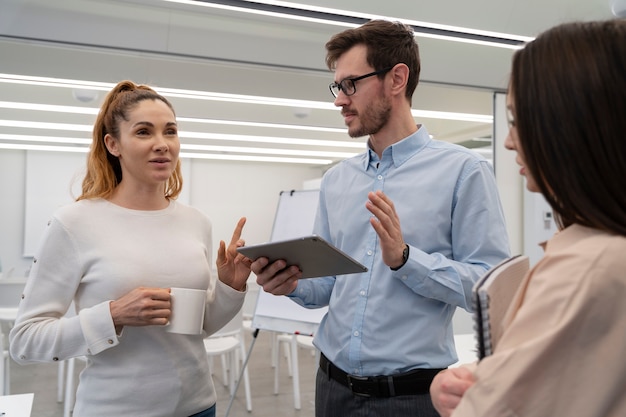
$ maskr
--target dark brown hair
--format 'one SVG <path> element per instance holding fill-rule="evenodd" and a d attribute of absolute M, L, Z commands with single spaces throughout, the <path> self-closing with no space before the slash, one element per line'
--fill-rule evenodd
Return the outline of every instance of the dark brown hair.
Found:
<path fill-rule="evenodd" d="M 409 77 L 407 83 L 405 95 L 410 102 L 413 94 L 418 84 L 420 71 L 420 64 L 419 49 L 414 37 L 412 28 L 402 23 L 383 20 L 372 20 L 359 27 L 346 30 L 335 35 L 326 43 L 326 63 L 329 69 L 334 70 L 336 62 L 340 56 L 356 45 L 362 44 L 367 47 L 367 63 L 376 70 L 381 70 L 403 62 L 409 69 Z M 378 76 L 384 78 L 384 73 Z"/>
<path fill-rule="evenodd" d="M 512 93 L 517 131 L 527 166 L 542 193 L 554 210 L 563 228 L 575 223 L 619 234 L 626 235 L 626 80 L 626 19 L 609 21 L 581 22 L 560 25 L 545 32 L 514 55 L 510 87 Z"/>
<path fill-rule="evenodd" d="M 173 107 L 169 101 L 149 87 L 144 85 L 138 85 L 130 81 L 121 81 L 107 95 L 101 108 L 94 125 L 92 143 L 87 162 L 87 172 L 82 185 L 82 193 L 76 200 L 99 198 L 106 198 L 110 196 L 115 188 L 122 181 L 122 171 L 118 157 L 108 152 L 103 138 L 108 134 L 119 140 L 119 123 L 123 120 L 128 120 L 128 113 L 140 102 L 144 100 L 159 100 L 163 102 L 175 113 Z M 179 160 L 175 169 L 165 185 L 165 198 L 174 199 L 180 194 L 182 188 L 182 174 Z"/>

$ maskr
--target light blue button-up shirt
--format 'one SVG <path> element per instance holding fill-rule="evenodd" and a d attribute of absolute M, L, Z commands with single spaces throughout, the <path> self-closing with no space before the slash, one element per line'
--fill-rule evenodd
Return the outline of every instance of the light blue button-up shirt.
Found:
<path fill-rule="evenodd" d="M 486 160 L 463 147 L 431 139 L 422 125 L 417 132 L 384 150 L 381 159 L 371 150 L 342 162 L 329 170 L 322 179 L 319 204 L 314 231 L 369 268 L 366 273 L 300 280 L 297 289 L 289 297 L 309 309 L 329 305 L 329 311 L 322 320 L 314 343 L 337 367 L 356 375 L 388 375 L 416 368 L 443 368 L 457 361 L 451 321 L 457 305 L 471 312 L 471 290 L 475 281 L 496 263 L 509 256 L 508 239 L 492 168 Z M 371 214 L 365 207 L 368 192 L 382 190 L 394 203 L 405 241 L 410 247 L 409 261 L 395 273 L 384 264 L 377 234 L 369 222 Z"/>

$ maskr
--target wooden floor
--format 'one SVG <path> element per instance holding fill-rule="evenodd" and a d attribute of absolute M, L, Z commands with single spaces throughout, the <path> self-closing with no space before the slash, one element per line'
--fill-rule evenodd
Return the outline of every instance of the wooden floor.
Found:
<path fill-rule="evenodd" d="M 274 395 L 274 369 L 271 364 L 271 348 L 273 332 L 260 331 L 252 349 L 248 366 L 250 379 L 252 402 L 252 412 L 247 412 L 243 381 L 240 385 L 229 412 L 230 417 L 292 417 L 314 417 L 314 387 L 317 368 L 312 350 L 300 348 L 298 358 L 300 375 L 301 409 L 297 411 L 294 406 L 292 379 L 289 375 L 286 357 L 281 350 L 279 372 L 279 395 Z M 12 362 L 11 367 L 11 394 L 34 393 L 32 417 L 63 417 L 63 404 L 56 402 L 58 365 L 54 364 L 41 364 L 20 366 Z M 223 383 L 221 364 L 219 360 L 214 360 L 214 381 L 218 397 L 217 408 L 217 417 L 224 417 L 231 399 L 228 389 Z M 248 351 L 253 339 L 251 334 L 246 334 L 246 350 Z"/>

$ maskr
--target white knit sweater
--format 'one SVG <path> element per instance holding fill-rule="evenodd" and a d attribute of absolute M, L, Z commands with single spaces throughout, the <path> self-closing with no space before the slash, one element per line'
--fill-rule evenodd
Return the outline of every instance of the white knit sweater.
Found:
<path fill-rule="evenodd" d="M 216 398 L 202 339 L 227 323 L 242 306 L 245 295 L 211 277 L 212 253 L 211 225 L 208 219 L 196 209 L 173 202 L 165 210 L 145 211 L 125 209 L 104 200 L 83 200 L 58 209 L 50 222 L 36 254 L 15 325 L 10 334 L 10 350 L 15 360 L 22 364 L 33 362 L 51 362 L 86 355 L 88 363 L 80 378 L 74 417 L 142 416 L 185 417 L 215 405 Z M 161 326 L 125 327 L 120 335 L 116 334 L 110 312 L 109 302 L 140 286 L 169 288 L 174 286 L 208 290 L 208 301 L 204 326 L 206 334 L 194 336 L 169 333 Z M 77 316 L 64 316 L 73 301 L 78 312 Z"/>

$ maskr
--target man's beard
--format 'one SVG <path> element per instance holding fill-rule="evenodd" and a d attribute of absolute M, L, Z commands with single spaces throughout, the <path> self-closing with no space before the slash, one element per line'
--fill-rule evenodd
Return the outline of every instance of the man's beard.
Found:
<path fill-rule="evenodd" d="M 348 132 L 349 136 L 354 138 L 361 137 L 378 133 L 390 120 L 391 107 L 388 99 L 381 94 L 378 101 L 367 105 L 363 111 L 358 113 L 358 120 L 359 124 L 353 128 L 349 128 Z"/>

